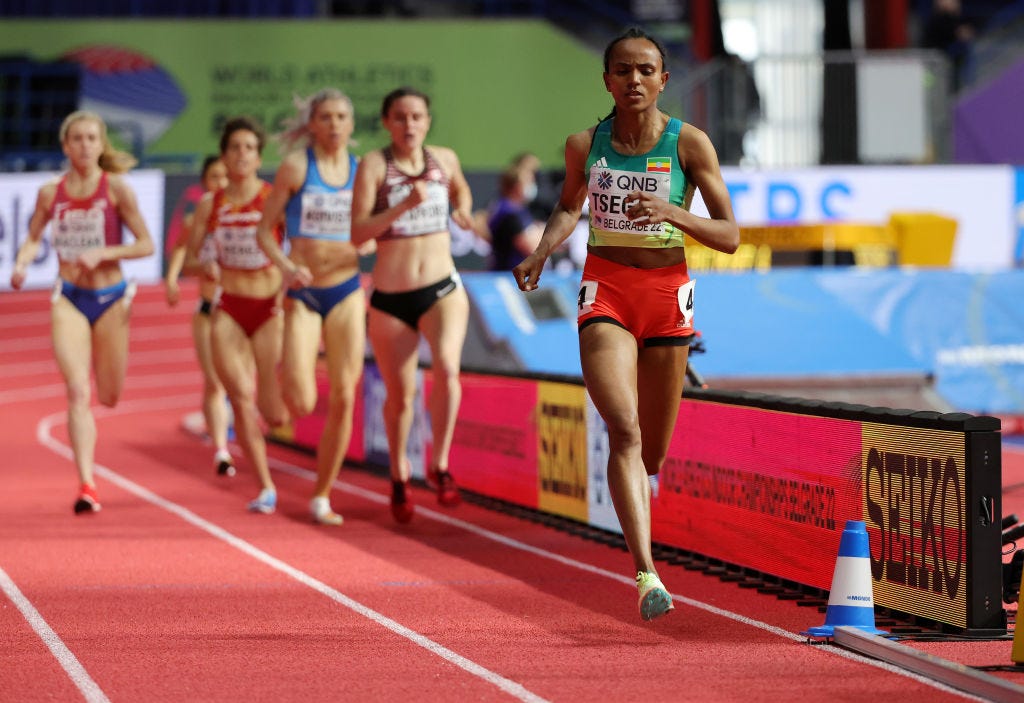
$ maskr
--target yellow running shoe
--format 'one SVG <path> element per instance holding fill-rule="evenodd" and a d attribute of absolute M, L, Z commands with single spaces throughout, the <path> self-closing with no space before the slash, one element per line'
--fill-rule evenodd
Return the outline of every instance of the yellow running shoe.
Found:
<path fill-rule="evenodd" d="M 665 614 L 674 608 L 671 596 L 666 589 L 657 574 L 650 572 L 639 571 L 636 578 L 639 595 L 639 608 L 641 616 L 644 620 L 652 620 Z"/>

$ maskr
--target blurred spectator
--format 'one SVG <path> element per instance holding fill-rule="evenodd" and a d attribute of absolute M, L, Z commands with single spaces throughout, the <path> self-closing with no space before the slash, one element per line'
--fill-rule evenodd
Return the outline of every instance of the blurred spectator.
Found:
<path fill-rule="evenodd" d="M 511 167 L 524 169 L 532 174 L 536 188 L 536 196 L 529 202 L 528 207 L 535 220 L 544 221 L 550 213 L 559 192 L 549 175 L 541 170 L 541 160 L 531 152 L 522 152 L 513 158 L 510 162 Z"/>
<path fill-rule="evenodd" d="M 739 164 L 746 157 L 751 157 L 748 136 L 761 120 L 762 110 L 760 95 L 750 65 L 736 54 L 726 53 L 721 57 L 721 69 L 716 73 L 712 83 L 712 88 L 722 121 L 716 144 L 721 164 Z"/>
<path fill-rule="evenodd" d="M 492 249 L 490 269 L 496 271 L 509 271 L 533 251 L 539 241 L 544 226 L 535 220 L 529 209 L 529 204 L 536 198 L 537 186 L 535 172 L 527 165 L 511 165 L 501 174 L 499 188 L 500 197 L 490 213 L 488 224 Z"/>
<path fill-rule="evenodd" d="M 922 47 L 941 50 L 950 58 L 952 64 L 951 87 L 954 92 L 964 85 L 970 82 L 972 71 L 973 46 L 975 35 L 975 28 L 962 14 L 961 4 L 959 0 L 935 0 L 932 11 L 924 27 L 922 39 Z"/>

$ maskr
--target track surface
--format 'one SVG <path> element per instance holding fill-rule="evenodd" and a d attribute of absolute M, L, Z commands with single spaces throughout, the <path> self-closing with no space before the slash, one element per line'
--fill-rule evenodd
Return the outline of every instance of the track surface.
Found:
<path fill-rule="evenodd" d="M 280 509 L 274 516 L 250 515 L 244 505 L 258 491 L 243 459 L 233 480 L 215 476 L 210 447 L 180 429 L 182 418 L 197 409 L 200 384 L 189 339 L 189 304 L 168 310 L 159 288 L 147 287 L 135 301 L 129 375 L 121 405 L 112 410 L 96 408 L 99 435 L 97 480 L 104 510 L 77 518 L 70 509 L 77 488 L 67 443 L 63 389 L 50 349 L 47 294 L 39 291 L 0 296 L 0 403 L 5 488 L 0 533 L 0 701 L 88 700 L 93 701 L 379 700 L 674 701 L 888 700 L 941 702 L 972 697 L 829 645 L 809 646 L 797 632 L 822 622 L 822 613 L 675 566 L 661 566 L 663 579 L 676 596 L 676 611 L 652 624 L 638 619 L 629 557 L 620 550 L 465 502 L 455 510 L 440 509 L 427 491 L 416 489 L 417 515 L 410 525 L 395 525 L 387 508 L 388 483 L 376 474 L 345 468 L 332 498 L 347 520 L 342 528 L 316 527 L 307 516 L 313 457 L 271 446 Z M 1008 665 L 1010 641 L 935 645 L 972 665 Z M 1014 454 L 1003 510 L 1024 506 L 1024 459 Z"/>

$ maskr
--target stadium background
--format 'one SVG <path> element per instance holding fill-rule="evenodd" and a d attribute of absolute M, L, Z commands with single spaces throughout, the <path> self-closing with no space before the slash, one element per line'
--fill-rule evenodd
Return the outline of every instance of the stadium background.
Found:
<path fill-rule="evenodd" d="M 121 144 L 139 154 L 143 169 L 133 175 L 152 199 L 153 232 L 165 231 L 202 155 L 214 149 L 219 122 L 232 113 L 256 114 L 270 126 L 290 110 L 290 96 L 337 84 L 356 102 L 358 152 L 380 145 L 375 111 L 381 96 L 397 84 L 417 83 L 435 98 L 433 140 L 458 150 L 481 207 L 493 196 L 497 173 L 513 154 L 533 150 L 548 168 L 546 197 L 555 193 L 563 138 L 606 112 L 608 102 L 599 81 L 599 48 L 620 27 L 634 22 L 667 32 L 675 87 L 663 107 L 705 128 L 722 147 L 724 172 L 746 234 L 764 228 L 797 233 L 798 247 L 770 240 L 767 259 L 709 260 L 700 272 L 702 331 L 710 352 L 695 361 L 713 387 L 891 407 L 997 415 L 1003 420 L 1003 442 L 1022 432 L 1024 324 L 1015 304 L 1024 288 L 1018 265 L 1024 196 L 1019 136 L 1000 131 L 1000 115 L 1020 109 L 1013 79 L 1022 66 L 1012 34 L 1021 30 L 1022 3 L 973 3 L 978 64 L 966 82 L 952 82 L 949 57 L 912 46 L 928 9 L 921 3 L 723 2 L 631 3 L 633 18 L 618 4 L 590 3 L 586 25 L 572 3 L 529 3 L 529 12 L 515 13 L 516 3 L 477 3 L 472 18 L 463 3 L 395 3 L 383 17 L 350 16 L 338 3 L 264 15 L 247 7 L 235 17 L 165 17 L 164 13 L 96 11 L 97 17 L 71 19 L 60 3 L 34 5 L 4 19 L 3 164 L 3 266 L 17 245 L 37 179 L 59 166 L 54 125 L 72 106 L 90 107 L 106 115 Z M 545 296 L 516 300 L 502 274 L 477 273 L 487 252 L 470 239 L 455 239 L 476 313 L 467 351 L 469 366 L 512 372 L 576 376 L 572 308 L 577 272 L 551 276 Z M 748 58 L 761 106 L 756 120 L 750 121 L 748 87 L 734 80 L 723 28 L 744 18 L 769 50 Z M 155 260 L 135 275 L 144 282 L 158 280 L 163 263 Z M 843 246 L 835 245 L 837 225 L 856 227 Z M 40 286 L 54 277 L 42 260 L 35 271 Z M 838 4 L 848 10 L 845 27 L 830 11 Z M 835 549 L 819 544 L 827 561 Z M 792 34 L 770 32 L 787 24 Z"/>

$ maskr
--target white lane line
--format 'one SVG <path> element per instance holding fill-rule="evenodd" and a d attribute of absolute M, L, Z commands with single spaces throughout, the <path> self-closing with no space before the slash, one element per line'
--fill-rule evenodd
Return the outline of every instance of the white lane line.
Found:
<path fill-rule="evenodd" d="M 521 685 L 486 668 L 347 596 L 308 574 L 273 556 L 180 505 L 165 499 L 107 467 L 96 464 L 95 473 L 141 499 L 177 516 L 183 520 L 268 566 L 288 576 L 369 620 L 418 645 L 437 656 L 480 678 L 516 699 L 529 703 L 547 703 L 545 699 L 533 693 Z M 52 437 L 51 432 L 54 425 L 64 420 L 64 413 L 56 413 L 42 419 L 37 427 L 37 437 L 44 446 L 65 458 L 73 459 L 70 448 Z M 134 408 L 148 410 L 195 405 L 194 393 L 183 403 L 183 397 L 161 399 L 156 402 L 144 401 L 125 403 L 123 412 Z M 119 414 L 120 408 L 109 411 L 104 415 Z"/>
<path fill-rule="evenodd" d="M 129 373 L 134 369 L 142 367 L 178 363 L 189 363 L 195 360 L 195 351 L 190 348 L 182 347 L 174 350 L 134 351 L 130 352 Z M 29 362 L 0 365 L 0 378 L 22 378 L 33 375 L 53 374 L 58 377 L 59 371 L 56 360 L 51 355 L 42 359 Z"/>
<path fill-rule="evenodd" d="M 131 391 L 142 388 L 161 388 L 170 387 L 178 391 L 184 386 L 202 382 L 200 371 L 197 364 L 194 371 L 177 373 L 137 374 L 129 370 L 126 380 L 126 387 Z M 66 386 L 62 383 L 49 384 L 6 391 L 0 391 L 0 405 L 5 405 L 17 402 L 30 402 L 42 399 L 62 397 L 66 395 Z M 101 406 L 93 406 L 92 410 L 96 417 L 102 416 L 105 408 Z M 198 389 L 193 398 L 199 399 Z M 125 405 L 123 401 L 118 407 Z"/>
<path fill-rule="evenodd" d="M 629 577 L 534 546 L 417 504 L 417 515 L 450 525 L 503 545 L 583 571 L 620 582 L 634 590 L 635 582 Z M 255 552 L 252 556 L 274 567 L 279 568 L 256 554 L 260 554 L 288 569 L 301 573 L 197 516 L 181 506 L 168 502 L 107 468 L 97 465 L 95 472 L 140 497 L 182 517 L 219 538 L 217 534 L 190 520 L 186 514 L 247 546 Z M 815 650 L 874 667 L 970 700 L 981 701 L 985 700 L 902 668 L 831 645 L 817 645 Z M 807 638 L 767 623 L 684 596 L 672 595 L 675 601 L 796 642 L 806 642 Z M 195 403 L 194 395 L 122 403 L 115 409 L 96 408 L 97 417 L 119 414 L 134 410 L 143 411 L 175 407 L 192 407 Z M 40 422 L 37 434 L 39 442 L 64 458 L 72 459 L 71 449 L 51 437 L 50 428 L 65 416 L 61 413 L 49 416 Z M 385 506 L 390 499 L 386 495 L 336 480 L 333 485 L 339 490 Z M 316 478 L 315 472 L 269 456 L 270 468 L 313 482 Z M 335 593 L 333 589 L 306 575 L 312 581 Z M 412 631 L 394 622 L 396 627 L 416 635 Z M 527 691 L 533 698 L 521 700 L 544 700 Z M 390 619 L 371 610 L 376 615 L 391 623 Z M 337 601 L 347 606 L 348 598 L 338 593 L 347 602 Z M 42 423 L 48 423 L 44 433 Z"/>
<path fill-rule="evenodd" d="M 0 587 L 9 599 L 22 614 L 28 623 L 52 653 L 88 703 L 109 703 L 109 700 L 75 656 L 2 568 L 0 568 Z"/>

